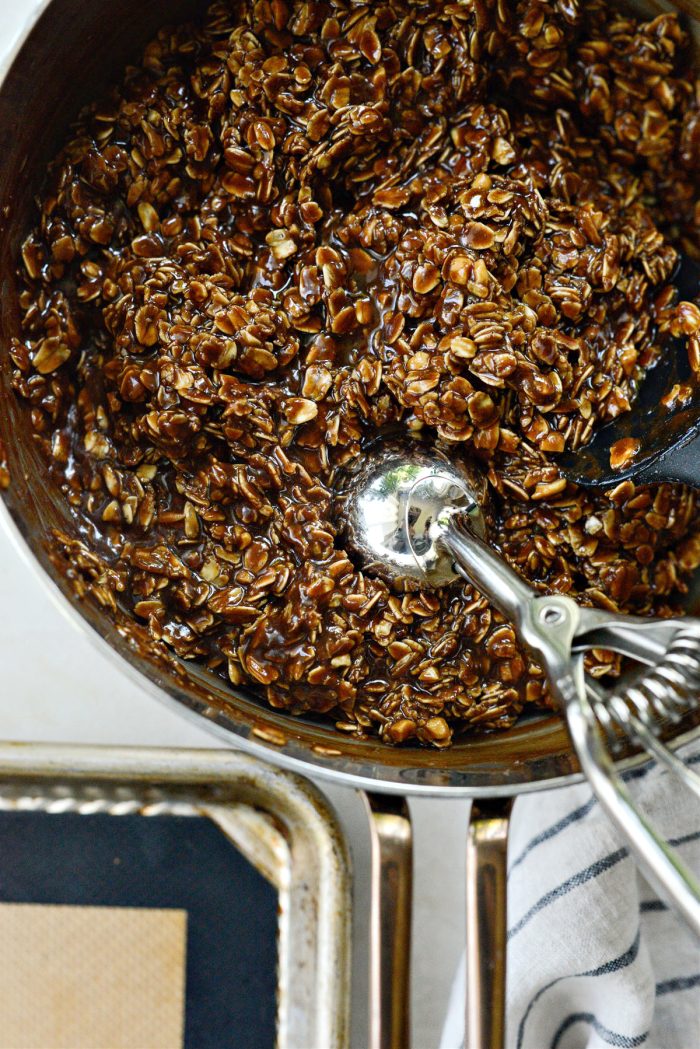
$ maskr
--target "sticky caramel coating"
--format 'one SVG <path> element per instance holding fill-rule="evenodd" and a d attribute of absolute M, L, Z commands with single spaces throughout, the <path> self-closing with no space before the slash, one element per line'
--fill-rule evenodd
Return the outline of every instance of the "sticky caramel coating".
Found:
<path fill-rule="evenodd" d="M 109 96 L 88 109 L 51 169 L 36 224 L 23 246 L 22 338 L 14 342 L 15 383 L 76 519 L 76 534 L 56 537 L 59 550 L 82 591 L 146 624 L 152 643 L 262 693 L 274 707 L 327 714 L 346 733 L 447 746 L 456 730 L 509 727 L 527 703 L 549 704 L 541 671 L 520 650 L 512 628 L 466 583 L 434 593 L 395 593 L 348 557 L 332 497 L 342 471 L 384 429 L 419 432 L 451 455 L 476 461 L 488 477 L 494 514 L 490 537 L 513 566 L 536 584 L 599 607 L 663 614 L 678 598 L 700 558 L 696 496 L 684 487 L 637 488 L 628 480 L 606 495 L 591 495 L 565 482 L 556 455 L 587 442 L 597 427 L 631 407 L 641 375 L 673 334 L 686 340 L 692 365 L 700 371 L 700 310 L 677 302 L 671 282 L 679 248 L 697 255 L 699 240 L 700 109 L 684 31 L 671 14 L 644 23 L 596 0 L 449 3 L 395 0 L 364 6 L 339 0 L 214 3 L 201 25 L 162 30 Z M 588 668 L 595 675 L 617 672 L 615 657 L 595 652 Z"/>

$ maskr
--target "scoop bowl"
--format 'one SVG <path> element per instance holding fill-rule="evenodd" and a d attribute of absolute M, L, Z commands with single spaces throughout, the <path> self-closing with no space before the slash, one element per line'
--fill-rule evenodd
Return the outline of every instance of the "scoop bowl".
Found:
<path fill-rule="evenodd" d="M 470 526 L 481 537 L 485 529 L 483 509 L 486 499 L 486 483 L 473 466 L 459 458 L 450 459 L 442 452 L 415 439 L 373 442 L 346 477 L 338 501 L 338 517 L 345 522 L 345 537 L 349 550 L 366 572 L 378 576 L 401 590 L 445 586 L 459 578 L 453 557 L 440 538 L 444 530 L 445 515 L 458 513 L 466 516 Z"/>

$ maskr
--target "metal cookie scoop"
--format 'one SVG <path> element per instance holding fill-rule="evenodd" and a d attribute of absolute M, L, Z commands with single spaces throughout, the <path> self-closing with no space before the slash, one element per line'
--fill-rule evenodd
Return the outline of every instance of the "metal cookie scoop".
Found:
<path fill-rule="evenodd" d="M 700 780 L 656 738 L 660 718 L 678 718 L 696 705 L 700 680 L 700 618 L 650 619 L 610 613 L 578 606 L 572 599 L 559 595 L 543 596 L 527 583 L 484 541 L 483 484 L 472 470 L 413 440 L 386 442 L 368 450 L 359 468 L 350 475 L 340 499 L 348 543 L 366 569 L 403 588 L 443 586 L 463 575 L 513 624 L 521 641 L 545 670 L 551 693 L 561 707 L 581 766 L 603 808 L 614 821 L 660 893 L 676 906 L 700 937 L 700 885 L 636 808 L 607 751 L 619 730 L 634 739 L 700 795 Z M 583 653 L 590 648 L 610 649 L 640 664 L 638 676 L 607 694 L 584 674 Z"/>

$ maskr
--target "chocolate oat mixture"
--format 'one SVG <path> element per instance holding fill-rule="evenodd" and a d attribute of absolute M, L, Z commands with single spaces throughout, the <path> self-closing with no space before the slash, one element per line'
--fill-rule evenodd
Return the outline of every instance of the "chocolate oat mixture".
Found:
<path fill-rule="evenodd" d="M 437 592 L 399 593 L 364 573 L 348 554 L 333 498 L 341 476 L 379 431 L 410 431 L 482 466 L 495 512 L 490 539 L 528 580 L 599 607 L 662 614 L 674 605 L 700 558 L 699 517 L 695 494 L 680 484 L 641 489 L 628 480 L 603 496 L 580 491 L 559 476 L 557 455 L 587 442 L 597 427 L 629 408 L 641 377 L 672 335 L 684 338 L 694 370 L 700 372 L 700 309 L 676 302 L 670 285 L 679 248 L 697 256 L 700 245 L 700 86 L 689 66 L 688 39 L 675 16 L 644 22 L 598 0 L 392 0 L 363 4 L 348 0 L 220 0 L 198 25 L 163 29 L 110 96 L 86 111 L 50 172 L 37 223 L 23 247 L 23 339 L 13 344 L 16 389 L 30 403 L 33 424 L 81 530 L 58 539 L 76 580 L 106 605 L 125 609 L 148 628 L 154 644 L 211 667 L 235 686 L 253 687 L 275 707 L 325 713 L 344 732 L 446 747 L 457 730 L 508 727 L 527 704 L 548 705 L 541 672 L 519 648 L 512 628 L 466 583 Z M 593 675 L 616 673 L 615 658 L 600 651 L 589 658 Z"/>

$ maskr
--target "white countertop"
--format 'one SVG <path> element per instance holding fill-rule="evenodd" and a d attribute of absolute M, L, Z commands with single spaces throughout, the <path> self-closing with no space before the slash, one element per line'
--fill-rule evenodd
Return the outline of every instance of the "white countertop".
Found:
<path fill-rule="evenodd" d="M 93 647 L 92 643 L 69 622 L 49 598 L 41 580 L 28 568 L 0 527 L 0 660 L 3 670 L 0 686 L 0 738 L 7 740 L 149 745 L 173 747 L 223 747 L 223 743 L 167 706 L 158 703 Z M 463 940 L 463 865 L 467 803 L 422 800 L 413 806 L 417 856 L 415 886 L 417 903 L 414 934 L 414 1049 L 432 1049 L 437 1045 L 450 982 Z M 0 69 L 41 0 L 1 0 L 0 5 Z M 350 835 L 355 839 L 355 874 L 366 874 L 367 855 L 359 805 L 351 790 L 334 789 L 330 795 Z M 421 952 L 430 929 L 430 943 L 440 942 L 440 951 Z M 356 911 L 365 911 L 364 895 L 356 900 Z M 358 984 L 367 978 L 360 958 Z M 364 937 L 361 929 L 357 934 L 360 948 Z M 361 1036 L 353 1039 L 361 1046 Z"/>

